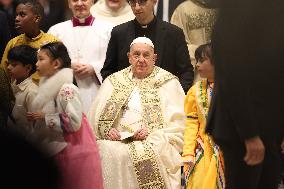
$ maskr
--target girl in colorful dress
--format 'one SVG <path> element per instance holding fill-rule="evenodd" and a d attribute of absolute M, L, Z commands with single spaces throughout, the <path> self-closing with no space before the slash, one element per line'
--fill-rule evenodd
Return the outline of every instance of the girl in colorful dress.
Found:
<path fill-rule="evenodd" d="M 71 61 L 66 48 L 63 43 L 57 42 L 45 44 L 40 48 L 37 56 L 38 60 L 36 64 L 37 70 L 41 77 L 39 85 L 38 95 L 35 98 L 32 104 L 32 112 L 27 112 L 27 118 L 34 123 L 34 130 L 33 139 L 36 143 L 41 145 L 42 149 L 50 156 L 55 159 L 58 164 L 59 169 L 62 175 L 62 184 L 61 189 L 103 189 L 101 170 L 99 155 L 94 136 L 82 109 L 82 103 L 80 97 L 78 88 L 73 83 L 73 73 L 71 67 Z"/>
<path fill-rule="evenodd" d="M 205 132 L 207 115 L 210 102 L 213 93 L 214 81 L 214 65 L 212 59 L 212 53 L 211 44 L 205 44 L 198 47 L 195 52 L 195 56 L 197 63 L 197 68 L 200 75 L 204 79 L 196 83 L 188 92 L 185 101 L 185 112 L 187 117 L 186 120 L 186 127 L 184 137 L 183 157 L 184 167 L 184 172 L 186 185 L 186 189 L 225 189 L 223 159 L 219 148 Z"/>

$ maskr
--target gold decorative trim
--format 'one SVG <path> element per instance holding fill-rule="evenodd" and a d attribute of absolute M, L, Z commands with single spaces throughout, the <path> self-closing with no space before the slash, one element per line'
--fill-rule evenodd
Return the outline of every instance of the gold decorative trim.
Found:
<path fill-rule="evenodd" d="M 159 88 L 167 81 L 177 77 L 168 72 L 164 71 L 160 77 L 156 77 L 158 73 L 161 69 L 155 66 L 153 72 L 146 78 L 141 80 L 133 79 L 131 77 L 131 66 L 119 72 L 119 74 L 112 74 L 109 78 L 113 85 L 114 89 L 110 98 L 107 102 L 103 112 L 100 116 L 98 126 L 100 132 L 101 138 L 105 138 L 109 131 L 120 114 L 123 107 L 127 105 L 129 97 L 135 87 L 138 87 L 140 96 L 140 101 L 143 108 L 143 116 L 142 114 L 143 121 L 147 127 L 149 134 L 156 130 L 164 127 L 164 119 L 162 114 L 161 103 L 159 92 Z M 133 164 L 139 186 L 140 189 L 165 189 L 165 185 L 159 169 L 158 162 L 157 164 L 155 153 L 147 141 L 139 141 L 128 140 L 129 151 Z M 142 145 L 143 152 L 141 155 L 141 146 Z M 139 144 L 139 148 L 135 147 Z"/>
<path fill-rule="evenodd" d="M 141 141 L 143 142 L 138 143 L 143 145 L 144 152 L 141 156 L 141 152 L 139 153 L 136 148 L 135 146 L 135 142 L 128 143 L 130 155 L 133 163 L 133 164 L 139 186 L 140 189 L 164 189 L 166 188 L 162 177 L 160 173 L 159 167 L 156 161 L 155 153 L 151 147 L 151 144 L 150 144 L 145 141 Z"/>
<path fill-rule="evenodd" d="M 161 111 L 160 104 L 159 88 L 162 84 L 171 79 L 175 78 L 175 76 L 168 72 L 164 72 L 166 73 L 161 77 L 157 79 L 155 78 L 161 68 L 155 66 L 153 72 L 147 78 L 138 81 L 130 78 L 131 67 L 126 68 L 119 72 L 123 74 L 112 74 L 109 78 L 113 85 L 114 89 L 111 96 L 107 101 L 106 106 L 103 108 L 104 110 L 100 116 L 99 120 L 98 127 L 100 138 L 106 138 L 109 131 L 112 127 L 114 122 L 120 114 L 121 110 L 126 104 L 129 97 L 135 86 L 139 87 L 141 104 L 143 108 L 143 115 L 142 115 L 144 123 L 147 125 L 148 130 L 150 133 L 157 129 L 163 128 L 163 119 Z"/>

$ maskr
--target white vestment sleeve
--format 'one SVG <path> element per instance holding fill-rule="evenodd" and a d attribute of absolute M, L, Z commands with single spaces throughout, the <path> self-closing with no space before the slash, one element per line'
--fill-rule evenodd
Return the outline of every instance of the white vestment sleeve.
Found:
<path fill-rule="evenodd" d="M 163 173 L 168 180 L 166 181 L 167 187 L 173 189 L 180 188 L 181 172 L 182 159 L 180 154 L 183 146 L 183 137 L 185 126 L 184 101 L 185 95 L 181 86 L 178 80 L 174 79 L 169 81 L 161 87 L 160 92 L 162 102 L 161 102 L 163 114 L 164 115 L 165 127 L 154 132 L 150 134 L 146 140 L 153 144 L 153 147 L 157 154 L 159 154 L 159 160 L 165 169 L 164 169 Z"/>

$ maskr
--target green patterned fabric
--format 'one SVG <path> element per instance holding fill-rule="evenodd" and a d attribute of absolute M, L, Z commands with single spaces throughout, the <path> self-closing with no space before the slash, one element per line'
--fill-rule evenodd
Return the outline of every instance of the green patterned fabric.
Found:
<path fill-rule="evenodd" d="M 12 111 L 15 99 L 13 93 L 11 89 L 10 82 L 6 73 L 2 67 L 0 67 L 0 99 L 1 97 L 0 104 L 0 125 L 1 127 L 6 126 L 7 122 L 8 116 L 10 116 Z"/>

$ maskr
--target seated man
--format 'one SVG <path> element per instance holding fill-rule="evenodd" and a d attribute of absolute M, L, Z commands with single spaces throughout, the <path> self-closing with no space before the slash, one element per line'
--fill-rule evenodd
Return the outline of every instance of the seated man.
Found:
<path fill-rule="evenodd" d="M 181 158 L 180 154 L 183 145 L 184 119 L 183 105 L 185 96 L 182 88 L 176 77 L 170 73 L 154 65 L 157 56 L 154 52 L 154 46 L 151 40 L 145 37 L 137 37 L 130 45 L 130 51 L 128 55 L 130 66 L 109 76 L 102 85 L 89 113 L 89 118 L 97 136 L 102 162 L 104 181 L 104 187 L 107 189 L 126 189 L 149 188 L 161 188 L 174 189 L 181 188 L 180 182 L 181 172 L 180 168 L 181 162 Z"/>

